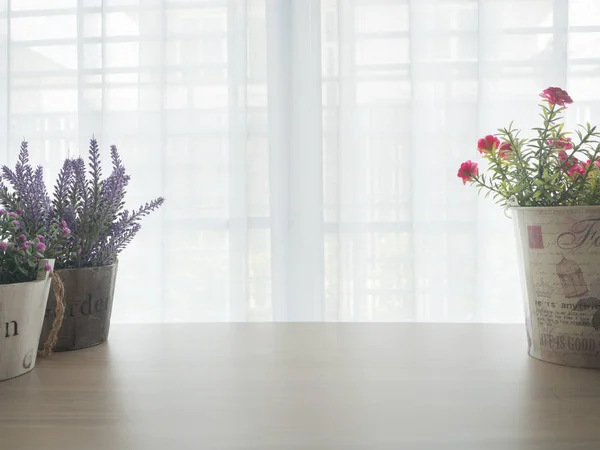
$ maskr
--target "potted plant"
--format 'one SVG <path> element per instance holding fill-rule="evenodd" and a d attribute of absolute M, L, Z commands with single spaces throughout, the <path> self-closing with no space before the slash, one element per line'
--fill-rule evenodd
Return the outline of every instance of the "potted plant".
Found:
<path fill-rule="evenodd" d="M 32 237 L 27 234 L 23 227 L 20 211 L 10 211 L 0 210 L 0 381 L 16 377 L 32 370 L 35 365 L 41 329 L 51 282 L 50 277 L 54 261 L 45 257 L 48 249 L 45 243 L 47 236 L 39 235 Z M 54 333 L 49 339 L 53 339 L 60 324 L 60 320 L 55 323 Z M 48 347 L 53 344 L 50 340 Z M 62 302 L 57 303 L 62 307 Z M 56 293 L 60 297 L 60 292 Z"/>
<path fill-rule="evenodd" d="M 108 338 L 117 270 L 117 256 L 135 236 L 140 229 L 141 219 L 160 206 L 165 199 L 158 198 L 133 211 L 124 209 L 125 190 L 130 179 L 125 170 L 116 147 L 111 145 L 112 173 L 103 179 L 98 143 L 93 137 L 90 142 L 88 168 L 82 158 L 66 159 L 57 177 L 52 200 L 47 193 L 41 167 L 34 171 L 29 163 L 27 143 L 23 142 L 14 172 L 5 166 L 2 170 L 2 178 L 12 186 L 13 190 L 0 186 L 0 202 L 8 207 L 22 210 L 24 226 L 31 234 L 41 230 L 56 229 L 64 241 L 53 247 L 51 255 L 56 261 L 56 273 L 64 285 L 65 295 L 65 305 L 64 318 L 54 350 L 61 351 L 81 349 L 100 344 Z M 41 337 L 43 343 L 50 334 L 55 318 L 55 297 L 52 292 L 49 297 Z"/>
<path fill-rule="evenodd" d="M 566 91 L 555 86 L 542 91 L 541 113 L 542 125 L 533 129 L 533 136 L 528 138 L 510 126 L 479 140 L 477 149 L 487 163 L 487 175 L 479 172 L 478 163 L 470 160 L 461 164 L 458 173 L 464 184 L 471 184 L 492 197 L 509 211 L 512 216 L 519 255 L 522 289 L 524 294 L 529 354 L 534 358 L 563 365 L 583 367 L 600 367 L 600 133 L 594 125 L 579 126 L 573 134 L 564 131 L 563 113 L 572 100 Z"/>

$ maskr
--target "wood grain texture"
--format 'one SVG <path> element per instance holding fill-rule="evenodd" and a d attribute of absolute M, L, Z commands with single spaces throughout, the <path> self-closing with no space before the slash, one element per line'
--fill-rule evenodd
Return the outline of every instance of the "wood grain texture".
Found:
<path fill-rule="evenodd" d="M 0 384 L 0 449 L 5 450 L 156 450 L 160 449 L 179 450 L 285 450 L 446 449 L 469 450 L 523 449 L 532 450 L 595 450 L 600 448 L 600 371 L 562 367 L 528 358 L 523 325 L 403 324 L 200 324 L 196 325 L 115 325 L 109 343 L 90 349 L 59 354 L 40 360 L 35 372 Z"/>

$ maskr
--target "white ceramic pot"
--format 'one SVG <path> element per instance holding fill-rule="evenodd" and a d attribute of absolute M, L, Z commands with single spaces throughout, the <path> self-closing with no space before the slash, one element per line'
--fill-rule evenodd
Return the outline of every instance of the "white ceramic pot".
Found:
<path fill-rule="evenodd" d="M 50 272 L 40 271 L 38 280 L 29 282 L 0 285 L 0 382 L 26 373 L 35 368 L 38 345 L 49 291 L 51 283 Z M 40 264 L 41 268 L 46 264 L 54 265 L 54 260 L 42 260 Z"/>
<path fill-rule="evenodd" d="M 548 362 L 575 367 L 600 368 L 600 206 L 579 206 L 575 207 L 549 207 L 511 208 L 518 246 L 522 287 L 524 299 L 529 353 L 532 357 Z"/>

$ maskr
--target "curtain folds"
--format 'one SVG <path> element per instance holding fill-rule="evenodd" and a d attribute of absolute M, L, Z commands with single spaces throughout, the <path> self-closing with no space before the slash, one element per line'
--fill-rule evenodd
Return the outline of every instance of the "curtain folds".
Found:
<path fill-rule="evenodd" d="M 85 152 L 92 133 L 99 139 L 107 163 L 109 144 L 116 144 L 132 177 L 128 208 L 162 194 L 168 200 L 163 210 L 147 219 L 137 240 L 121 255 L 114 317 L 116 322 L 276 321 L 447 321 L 522 322 L 522 309 L 512 225 L 491 199 L 478 198 L 475 190 L 464 187 L 455 174 L 461 161 L 478 158 L 475 141 L 514 120 L 517 128 L 535 127 L 537 94 L 550 84 L 567 88 L 575 101 L 568 113 L 568 123 L 600 120 L 600 6 L 594 1 L 574 0 L 57 0 L 0 0 L 0 134 L 5 140 L 0 153 L 2 161 L 13 165 L 22 138 L 29 140 L 33 161 L 46 166 L 50 185 L 64 157 Z"/>

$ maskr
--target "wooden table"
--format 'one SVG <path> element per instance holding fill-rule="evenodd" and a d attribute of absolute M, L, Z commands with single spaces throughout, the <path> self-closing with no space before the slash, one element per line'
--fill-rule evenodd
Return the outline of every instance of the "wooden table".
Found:
<path fill-rule="evenodd" d="M 524 327 L 517 325 L 397 324 L 174 324 L 166 325 L 114 325 L 109 344 L 40 360 L 35 372 L 0 384 L 0 450 L 200 450 L 241 449 L 271 450 L 324 449 L 349 450 L 448 449 L 467 450 L 524 449 L 557 450 L 600 449 L 600 371 L 566 368 L 536 361 L 526 356 Z"/>

